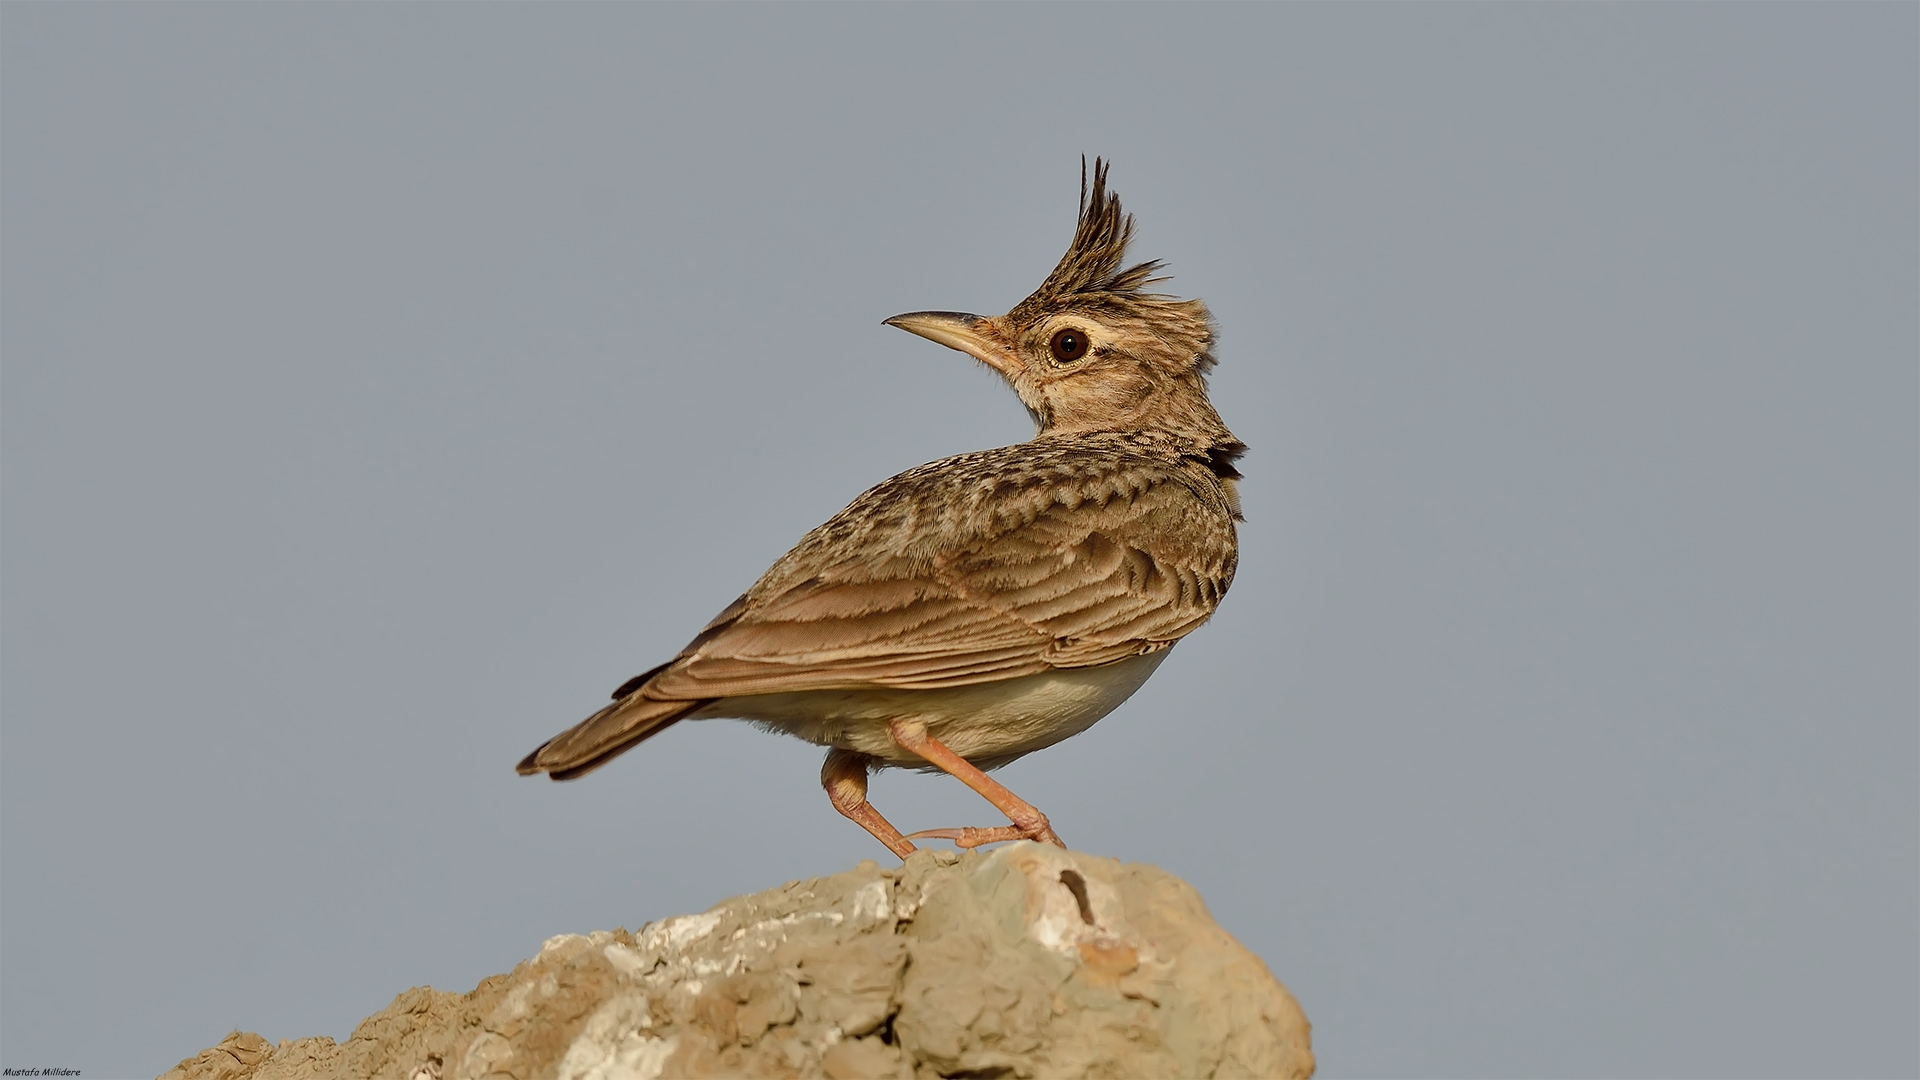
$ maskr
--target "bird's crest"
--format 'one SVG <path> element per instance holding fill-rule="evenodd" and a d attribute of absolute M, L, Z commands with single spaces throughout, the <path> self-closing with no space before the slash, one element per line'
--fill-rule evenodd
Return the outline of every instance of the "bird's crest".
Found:
<path fill-rule="evenodd" d="M 1079 219 L 1070 247 L 1036 294 L 1060 300 L 1075 295 L 1105 293 L 1138 293 L 1161 263 L 1149 261 L 1121 270 L 1126 250 L 1134 234 L 1134 217 L 1123 212 L 1118 196 L 1107 189 L 1107 164 L 1101 159 L 1095 160 L 1090 193 L 1087 185 L 1086 164 L 1083 157 Z"/>
<path fill-rule="evenodd" d="M 1190 350 L 1188 362 L 1203 373 L 1213 366 L 1211 320 L 1202 302 L 1145 291 L 1145 287 L 1167 279 L 1153 275 L 1165 265 L 1156 259 L 1124 266 L 1125 255 L 1134 233 L 1134 218 L 1122 210 L 1120 199 L 1107 188 L 1108 165 L 1103 159 L 1095 158 L 1090 190 L 1083 156 L 1080 213 L 1071 246 L 1039 288 L 1010 312 L 1008 318 L 1018 325 L 1064 307 L 1090 308 L 1150 320 L 1166 339 Z"/>

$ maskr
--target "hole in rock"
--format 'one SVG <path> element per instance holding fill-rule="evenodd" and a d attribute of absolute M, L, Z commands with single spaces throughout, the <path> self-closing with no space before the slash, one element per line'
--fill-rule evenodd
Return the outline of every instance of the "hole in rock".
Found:
<path fill-rule="evenodd" d="M 1073 869 L 1060 871 L 1060 880 L 1072 893 L 1078 906 L 1079 912 L 1084 922 L 1089 925 L 1094 925 L 1096 920 L 1092 908 L 1085 880 L 1081 874 Z"/>

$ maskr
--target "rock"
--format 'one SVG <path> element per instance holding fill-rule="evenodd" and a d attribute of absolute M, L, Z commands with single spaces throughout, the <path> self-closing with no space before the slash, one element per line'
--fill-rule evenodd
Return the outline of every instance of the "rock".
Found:
<path fill-rule="evenodd" d="M 323 1037 L 269 1043 L 258 1035 L 238 1032 L 165 1074 L 160 1080 L 325 1080 L 372 1077 L 406 1080 L 650 1080 L 661 1077 L 1224 1077 L 1308 1077 L 1314 1069 L 1307 1022 L 1294 999 L 1261 962 L 1216 925 L 1191 886 L 1157 869 L 1020 842 L 977 855 L 922 851 L 892 870 L 868 862 L 847 873 L 794 883 L 642 928 L 552 938 L 536 957 L 462 995 L 415 987 L 360 1024 L 343 1044 Z"/>

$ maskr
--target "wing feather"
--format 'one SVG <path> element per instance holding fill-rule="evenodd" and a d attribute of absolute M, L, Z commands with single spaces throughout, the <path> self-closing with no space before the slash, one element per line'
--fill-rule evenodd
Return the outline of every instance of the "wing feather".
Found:
<path fill-rule="evenodd" d="M 1089 493 L 1079 484 L 1028 493 L 1002 478 L 990 480 L 969 508 L 964 500 L 913 500 L 883 484 L 810 535 L 640 690 L 651 700 L 697 700 L 806 690 L 961 686 L 1060 668 L 1098 665 L 1166 647 L 1209 618 L 1234 574 L 1234 543 L 1231 506 L 1159 461 L 1116 469 Z"/>

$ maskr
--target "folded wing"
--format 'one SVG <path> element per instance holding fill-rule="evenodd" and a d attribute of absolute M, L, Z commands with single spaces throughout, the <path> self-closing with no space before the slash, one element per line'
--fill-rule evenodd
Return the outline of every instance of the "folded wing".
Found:
<path fill-rule="evenodd" d="M 993 528 L 953 530 L 956 541 L 927 549 L 885 529 L 872 530 L 863 545 L 833 544 L 834 560 L 798 569 L 785 561 L 641 689 L 650 698 L 688 700 L 817 689 L 931 689 L 995 681 L 1054 669 L 1096 665 L 1167 647 L 1211 616 L 1232 577 L 1231 521 L 1223 538 L 1219 514 L 1177 482 L 1152 484 L 1102 502 L 1052 503 Z"/>

